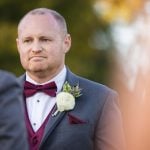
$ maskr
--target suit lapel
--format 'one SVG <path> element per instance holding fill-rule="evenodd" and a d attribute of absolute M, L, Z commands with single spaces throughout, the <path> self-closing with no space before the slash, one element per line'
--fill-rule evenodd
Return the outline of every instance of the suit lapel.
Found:
<path fill-rule="evenodd" d="M 65 115 L 66 114 L 65 110 L 64 112 L 59 113 L 54 117 L 53 118 L 51 114 L 50 116 L 46 126 L 42 140 L 41 144 L 39 145 L 41 145 L 45 142 L 48 137 L 56 127 L 61 121 Z M 78 82 L 78 81 L 77 77 L 70 72 L 68 68 L 67 70 L 66 81 L 68 81 L 71 86 L 72 84 L 72 86 L 77 84 Z M 52 113 L 54 113 L 56 110 L 56 108 L 55 108 Z"/>
<path fill-rule="evenodd" d="M 44 143 L 48 136 L 50 135 L 57 125 L 63 118 L 66 112 L 63 112 L 59 113 L 55 116 L 53 118 L 51 114 L 50 116 L 45 129 L 44 132 L 42 140 L 40 146 Z"/>

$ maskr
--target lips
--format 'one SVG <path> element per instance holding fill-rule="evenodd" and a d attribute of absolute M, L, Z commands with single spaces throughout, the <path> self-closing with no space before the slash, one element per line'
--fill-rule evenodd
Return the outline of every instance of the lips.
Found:
<path fill-rule="evenodd" d="M 47 57 L 41 56 L 33 56 L 28 59 L 30 60 L 39 61 L 44 59 L 45 58 Z"/>

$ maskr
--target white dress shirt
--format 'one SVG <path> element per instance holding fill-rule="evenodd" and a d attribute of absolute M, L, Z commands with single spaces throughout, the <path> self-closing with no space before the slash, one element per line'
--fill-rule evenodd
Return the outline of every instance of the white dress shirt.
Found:
<path fill-rule="evenodd" d="M 50 112 L 54 106 L 56 102 L 56 98 L 54 97 L 52 97 L 42 92 L 39 92 L 28 98 L 26 100 L 27 111 L 29 118 L 31 124 L 34 131 L 36 132 L 40 127 L 43 123 Z M 66 68 L 64 65 L 64 67 L 59 74 L 52 79 L 44 83 L 43 83 L 39 85 L 45 84 L 50 82 L 55 81 L 55 82 L 57 86 L 57 93 L 59 93 L 60 92 L 65 81 L 66 75 Z M 31 79 L 27 73 L 26 74 L 26 81 L 28 81 L 34 84 L 38 85 L 40 84 Z"/>

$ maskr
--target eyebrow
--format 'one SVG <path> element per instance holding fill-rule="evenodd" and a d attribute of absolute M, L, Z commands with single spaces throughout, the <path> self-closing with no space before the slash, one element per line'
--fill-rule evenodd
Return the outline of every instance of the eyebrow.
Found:
<path fill-rule="evenodd" d="M 42 36 L 44 35 L 38 36 L 39 39 L 45 38 L 52 39 L 54 37 L 47 35 Z M 26 39 L 30 39 L 34 38 L 30 35 L 28 36 L 26 36 L 21 38 L 22 40 Z"/>

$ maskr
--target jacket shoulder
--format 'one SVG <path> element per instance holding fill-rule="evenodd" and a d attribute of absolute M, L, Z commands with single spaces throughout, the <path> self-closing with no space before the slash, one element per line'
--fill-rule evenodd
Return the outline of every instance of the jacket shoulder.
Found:
<path fill-rule="evenodd" d="M 93 90 L 94 94 L 96 91 L 96 93 L 100 91 L 101 93 L 108 94 L 109 93 L 117 95 L 117 92 L 113 89 L 109 87 L 106 85 L 93 81 L 83 77 L 78 76 L 80 86 L 87 90 L 92 92 Z"/>

